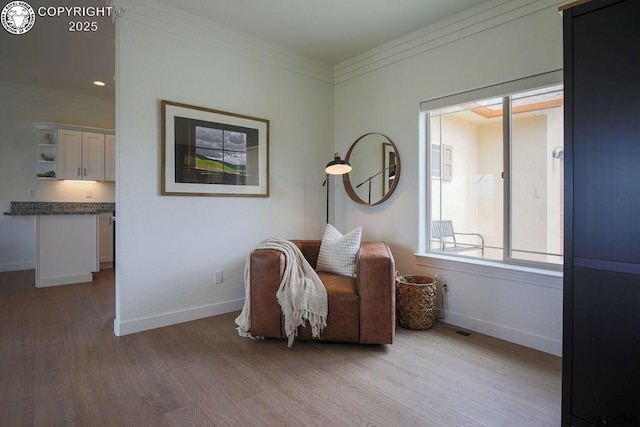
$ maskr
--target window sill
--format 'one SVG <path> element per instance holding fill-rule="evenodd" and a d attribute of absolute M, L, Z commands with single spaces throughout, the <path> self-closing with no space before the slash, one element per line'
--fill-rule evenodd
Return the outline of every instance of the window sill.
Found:
<path fill-rule="evenodd" d="M 559 271 L 530 267 L 509 264 L 497 261 L 491 261 L 429 253 L 416 253 L 414 255 L 419 266 L 456 271 L 469 274 L 480 275 L 503 280 L 519 282 L 557 289 L 562 289 L 563 272 Z"/>

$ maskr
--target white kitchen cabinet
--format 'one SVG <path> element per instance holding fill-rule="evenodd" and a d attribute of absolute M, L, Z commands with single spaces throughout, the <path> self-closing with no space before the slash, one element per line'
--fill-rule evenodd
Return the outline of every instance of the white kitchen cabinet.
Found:
<path fill-rule="evenodd" d="M 85 180 L 100 181 L 104 181 L 104 145 L 105 137 L 104 133 L 85 132 L 77 130 L 67 129 L 58 129 L 57 141 L 58 161 L 58 179 Z"/>
<path fill-rule="evenodd" d="M 36 176 L 40 179 L 82 180 L 93 181 L 115 181 L 115 136 L 113 130 L 47 122 L 33 122 L 36 132 L 37 157 L 36 162 Z"/>
<path fill-rule="evenodd" d="M 98 244 L 99 262 L 101 267 L 111 267 L 113 264 L 113 251 L 114 247 L 113 230 L 113 213 L 109 212 L 99 214 L 98 219 Z"/>
<path fill-rule="evenodd" d="M 101 133 L 83 132 L 82 139 L 82 180 L 103 181 L 105 180 L 105 160 L 104 155 L 105 139 L 105 135 Z"/>
<path fill-rule="evenodd" d="M 93 281 L 93 272 L 98 271 L 97 240 L 97 215 L 40 215 L 36 217 L 37 256 L 36 265 L 36 287 L 43 287 Z"/>
<path fill-rule="evenodd" d="M 66 129 L 58 129 L 57 135 L 58 167 L 58 179 L 81 179 L 82 157 L 82 131 Z"/>
<path fill-rule="evenodd" d="M 115 135 L 109 134 L 105 134 L 104 153 L 104 167 L 105 181 L 111 181 L 115 182 Z"/>

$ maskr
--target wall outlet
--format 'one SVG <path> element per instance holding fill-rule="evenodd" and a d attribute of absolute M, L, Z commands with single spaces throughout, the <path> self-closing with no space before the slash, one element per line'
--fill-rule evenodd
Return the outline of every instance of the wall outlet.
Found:
<path fill-rule="evenodd" d="M 440 282 L 442 286 L 444 292 L 447 292 L 450 282 L 450 280 L 448 276 L 441 276 L 440 278 Z"/>
<path fill-rule="evenodd" d="M 219 270 L 214 272 L 214 284 L 222 284 L 223 282 L 223 271 L 221 270 Z"/>
<path fill-rule="evenodd" d="M 27 197 L 32 198 L 34 198 L 36 195 L 36 190 L 33 188 L 29 188 L 28 191 Z"/>
<path fill-rule="evenodd" d="M 88 190 L 90 191 L 86 191 L 85 196 L 87 198 L 92 198 L 92 191 Z"/>

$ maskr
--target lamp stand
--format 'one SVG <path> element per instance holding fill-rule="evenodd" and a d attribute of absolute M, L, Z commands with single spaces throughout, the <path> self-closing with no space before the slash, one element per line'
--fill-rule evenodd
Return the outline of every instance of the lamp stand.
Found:
<path fill-rule="evenodd" d="M 329 174 L 326 174 L 325 180 L 322 185 L 325 186 L 326 184 L 326 222 L 329 223 Z"/>
<path fill-rule="evenodd" d="M 334 159 L 327 164 L 325 168 L 326 177 L 323 186 L 327 185 L 326 192 L 326 217 L 327 225 L 329 222 L 329 175 L 343 175 L 350 172 L 352 169 L 351 165 L 345 160 L 340 159 L 340 155 L 337 151 L 334 155 Z"/>
<path fill-rule="evenodd" d="M 371 204 L 371 183 L 372 179 L 383 173 L 393 167 L 395 167 L 395 164 L 391 164 L 379 172 L 360 183 L 355 187 L 358 188 L 363 185 L 363 184 L 368 183 L 368 203 Z"/>

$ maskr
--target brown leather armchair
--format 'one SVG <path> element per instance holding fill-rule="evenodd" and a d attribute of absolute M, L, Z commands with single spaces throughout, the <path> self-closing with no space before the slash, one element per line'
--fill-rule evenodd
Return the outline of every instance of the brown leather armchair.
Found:
<path fill-rule="evenodd" d="M 357 259 L 356 272 L 357 278 L 322 272 L 317 272 L 326 289 L 328 296 L 327 326 L 321 334 L 320 341 L 350 342 L 376 344 L 392 344 L 395 332 L 395 266 L 393 257 L 387 245 L 381 242 L 362 242 Z M 284 321 L 276 296 L 285 266 L 285 255 L 276 250 L 256 250 L 251 254 L 250 261 L 251 335 L 256 337 L 285 338 Z M 316 267 L 321 240 L 293 240 L 311 266 Z M 299 327 L 297 339 L 312 340 L 311 327 Z"/>

